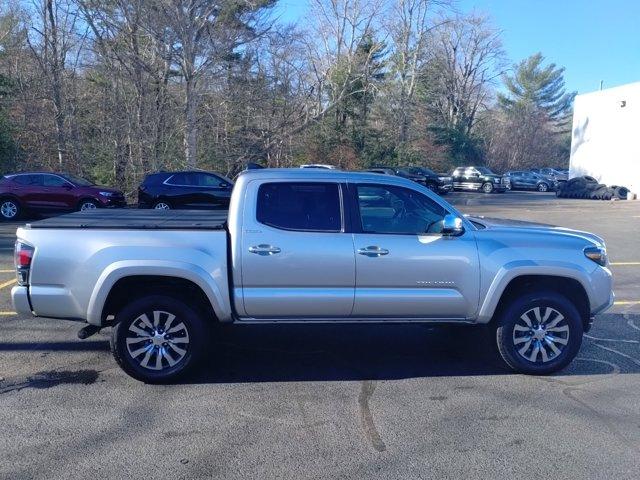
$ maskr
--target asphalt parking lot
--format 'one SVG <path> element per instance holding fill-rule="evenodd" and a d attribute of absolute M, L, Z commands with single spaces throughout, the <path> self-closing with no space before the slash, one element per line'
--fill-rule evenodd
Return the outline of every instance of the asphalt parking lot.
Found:
<path fill-rule="evenodd" d="M 549 377 L 522 376 L 505 371 L 480 329 L 416 325 L 316 326 L 248 326 L 225 328 L 215 333 L 207 363 L 180 385 L 154 386 L 138 383 L 121 372 L 108 352 L 108 329 L 85 341 L 77 340 L 78 323 L 19 317 L 12 313 L 9 297 L 12 279 L 11 260 L 15 224 L 0 224 L 0 478 L 296 478 L 576 478 L 637 479 L 640 431 L 640 202 L 610 202 L 558 199 L 552 194 L 516 193 L 493 195 L 454 193 L 447 198 L 465 213 L 529 220 L 592 231 L 606 239 L 615 279 L 616 304 L 611 311 L 598 317 L 577 358 L 567 370 Z"/>

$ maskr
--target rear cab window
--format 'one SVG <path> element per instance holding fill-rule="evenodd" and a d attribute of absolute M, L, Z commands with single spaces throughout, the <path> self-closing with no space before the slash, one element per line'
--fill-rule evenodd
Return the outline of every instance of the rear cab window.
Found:
<path fill-rule="evenodd" d="M 258 222 L 268 226 L 284 230 L 323 232 L 343 232 L 343 220 L 340 188 L 337 183 L 313 182 L 273 182 L 260 185 L 258 192 L 256 215 Z"/>

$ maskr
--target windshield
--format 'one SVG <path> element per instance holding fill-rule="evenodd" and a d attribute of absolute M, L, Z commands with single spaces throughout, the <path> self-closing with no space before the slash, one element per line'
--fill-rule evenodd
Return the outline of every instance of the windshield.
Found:
<path fill-rule="evenodd" d="M 494 173 L 489 168 L 485 167 L 476 167 L 476 168 L 480 173 L 484 174 L 488 174 L 493 175 Z"/>
<path fill-rule="evenodd" d="M 83 178 L 72 175 L 65 174 L 64 177 L 72 183 L 77 186 L 92 186 L 96 184 L 92 182 Z"/>

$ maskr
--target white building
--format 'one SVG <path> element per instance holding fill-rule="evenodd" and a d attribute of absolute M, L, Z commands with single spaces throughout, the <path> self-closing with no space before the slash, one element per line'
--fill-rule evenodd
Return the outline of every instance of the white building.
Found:
<path fill-rule="evenodd" d="M 608 185 L 618 185 L 625 186 L 636 192 L 640 192 L 640 82 L 581 95 L 575 98 L 572 134 L 570 169 L 570 177 L 589 175 Z"/>

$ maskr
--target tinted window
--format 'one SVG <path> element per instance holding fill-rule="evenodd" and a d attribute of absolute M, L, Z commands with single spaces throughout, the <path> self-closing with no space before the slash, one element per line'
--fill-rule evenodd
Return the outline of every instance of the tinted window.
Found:
<path fill-rule="evenodd" d="M 43 185 L 49 187 L 59 187 L 63 186 L 68 183 L 68 182 L 61 178 L 53 175 L 43 175 L 41 176 L 43 184 Z"/>
<path fill-rule="evenodd" d="M 410 234 L 441 233 L 444 216 L 449 213 L 441 206 L 424 195 L 413 190 L 400 187 L 376 185 L 359 185 L 357 188 L 362 230 L 367 233 Z"/>
<path fill-rule="evenodd" d="M 211 174 L 195 174 L 195 179 L 196 185 L 200 186 L 213 187 L 219 187 L 221 183 L 226 183 L 222 179 Z"/>
<path fill-rule="evenodd" d="M 35 185 L 39 184 L 39 180 L 38 182 L 40 176 L 36 175 L 18 175 L 13 178 L 14 182 L 19 184 L 22 185 Z"/>
<path fill-rule="evenodd" d="M 192 186 L 196 185 L 196 179 L 195 174 L 185 173 L 177 173 L 170 177 L 166 182 L 167 184 L 181 186 Z"/>
<path fill-rule="evenodd" d="M 333 183 L 267 183 L 260 186 L 258 194 L 257 209 L 257 220 L 261 223 L 274 227 L 290 230 L 336 232 L 341 231 L 341 214 L 339 190 L 338 185 Z"/>
<path fill-rule="evenodd" d="M 94 183 L 90 181 L 80 177 L 65 174 L 66 178 L 77 186 L 91 186 L 95 185 Z"/>

